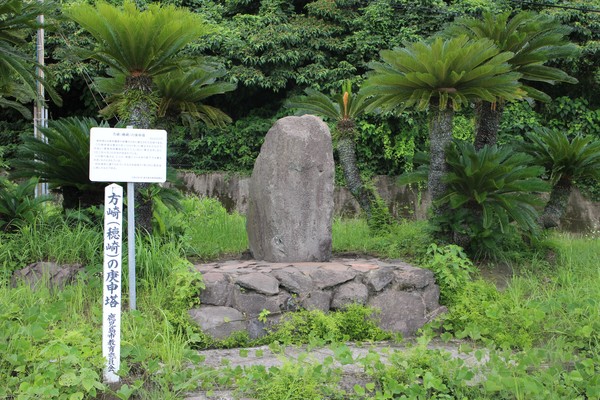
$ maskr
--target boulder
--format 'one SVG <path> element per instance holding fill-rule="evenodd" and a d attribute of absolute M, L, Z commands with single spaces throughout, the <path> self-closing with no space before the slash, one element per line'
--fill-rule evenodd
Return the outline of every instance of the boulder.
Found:
<path fill-rule="evenodd" d="M 318 117 L 306 115 L 301 117 L 286 117 L 277 121 L 267 134 L 259 155 L 255 163 L 249 186 L 249 199 L 247 217 L 247 230 L 250 249 L 255 259 L 273 262 L 326 261 L 331 258 L 331 231 L 334 206 L 333 200 L 334 186 L 334 166 L 331 136 L 327 125 Z"/>
<path fill-rule="evenodd" d="M 363 305 L 367 302 L 369 295 L 368 289 L 364 284 L 356 282 L 348 282 L 337 287 L 334 293 L 331 305 L 331 308 L 335 310 L 342 310 L 348 306 L 354 304 L 359 304 Z"/>
<path fill-rule="evenodd" d="M 243 314 L 234 308 L 218 306 L 205 306 L 200 308 L 189 310 L 188 313 L 191 319 L 199 325 L 205 333 L 216 339 L 225 339 L 235 332 L 247 329 L 247 323 Z"/>
<path fill-rule="evenodd" d="M 252 273 L 241 275 L 235 279 L 235 283 L 239 285 L 240 287 L 258 292 L 259 293 L 267 295 L 274 295 L 279 293 L 279 281 L 273 277 L 260 272 Z"/>
<path fill-rule="evenodd" d="M 410 336 L 415 334 L 428 320 L 425 305 L 418 293 L 385 290 L 379 294 L 369 299 L 367 305 L 381 311 L 379 315 L 380 321 L 380 327 L 385 330 L 402 333 L 405 336 Z"/>
<path fill-rule="evenodd" d="M 51 262 L 38 262 L 29 265 L 22 269 L 14 272 L 12 278 L 12 285 L 16 286 L 21 282 L 28 284 L 33 290 L 40 285 L 45 285 L 49 288 L 55 288 L 62 289 L 66 284 L 70 284 L 74 281 L 78 272 L 84 268 L 80 264 L 66 265 L 61 265 Z"/>

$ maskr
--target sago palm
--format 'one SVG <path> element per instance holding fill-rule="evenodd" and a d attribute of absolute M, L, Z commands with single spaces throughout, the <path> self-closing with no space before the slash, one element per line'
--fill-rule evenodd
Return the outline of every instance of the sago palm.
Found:
<path fill-rule="evenodd" d="M 153 80 L 155 76 L 175 70 L 188 60 L 182 56 L 181 49 L 210 31 L 208 26 L 198 14 L 169 5 L 149 4 L 146 10 L 139 10 L 133 2 L 128 0 L 120 7 L 99 1 L 95 6 L 84 3 L 79 3 L 66 9 L 65 13 L 92 35 L 96 42 L 96 48 L 85 55 L 97 60 L 125 76 L 123 91 L 126 96 L 130 95 L 130 107 L 125 122 L 133 125 L 138 128 L 150 128 L 151 121 L 156 116 L 156 112 L 150 105 L 150 96 L 153 90 Z"/>
<path fill-rule="evenodd" d="M 37 216 L 43 212 L 42 203 L 53 200 L 50 195 L 35 196 L 35 188 L 38 183 L 37 178 L 31 178 L 22 182 L 17 185 L 9 181 L 5 177 L 0 177 L 0 230 L 7 232 L 12 232 L 17 230 L 24 225 L 35 223 Z"/>
<path fill-rule="evenodd" d="M 451 229 L 454 233 L 454 239 L 464 246 L 475 240 L 475 246 L 481 250 L 493 248 L 496 241 L 512 227 L 513 222 L 521 231 L 534 232 L 537 228 L 538 207 L 542 205 L 542 200 L 533 193 L 547 191 L 550 186 L 538 177 L 543 172 L 543 168 L 531 165 L 531 157 L 507 147 L 487 146 L 478 150 L 471 143 L 455 142 L 447 150 L 447 160 L 449 171 L 444 180 L 448 186 L 447 194 L 437 201 L 442 204 L 448 204 L 449 210 L 446 220 L 451 222 Z"/>
<path fill-rule="evenodd" d="M 514 55 L 508 52 L 500 52 L 493 42 L 487 39 L 472 40 L 463 36 L 448 39 L 436 38 L 431 42 L 422 41 L 408 44 L 403 48 L 381 51 L 382 61 L 369 64 L 373 71 L 362 87 L 366 95 L 374 96 L 375 100 L 368 107 L 372 110 L 378 109 L 389 110 L 413 107 L 419 110 L 429 110 L 430 132 L 430 162 L 428 185 L 433 201 L 440 198 L 444 195 L 446 184 L 441 180 L 446 171 L 445 150 L 452 138 L 452 120 L 454 111 L 477 99 L 493 101 L 499 98 L 511 100 L 521 98 L 523 93 L 518 82 L 520 74 L 512 71 L 506 61 Z"/>
<path fill-rule="evenodd" d="M 38 24 L 36 20 L 38 15 L 49 11 L 46 6 L 38 2 L 29 2 L 21 0 L 0 0 L 0 83 L 0 107 L 12 107 L 28 118 L 32 114 L 20 104 L 26 97 L 33 98 L 37 96 L 36 85 L 38 81 L 42 84 L 55 103 L 60 104 L 60 98 L 46 80 L 37 76 L 34 67 L 44 68 L 37 64 L 34 56 L 25 49 L 27 42 L 26 38 L 34 32 Z"/>
<path fill-rule="evenodd" d="M 290 99 L 285 105 L 289 108 L 297 109 L 299 114 L 315 114 L 335 122 L 334 136 L 337 140 L 337 150 L 347 187 L 369 219 L 371 218 L 371 209 L 374 195 L 364 184 L 361 178 L 357 162 L 355 143 L 357 133 L 356 118 L 365 112 L 366 108 L 373 100 L 368 98 L 361 93 L 352 93 L 351 82 L 347 81 L 342 85 L 341 95 L 329 96 L 310 88 L 305 90 L 306 95 Z"/>
<path fill-rule="evenodd" d="M 473 39 L 487 38 L 493 41 L 501 51 L 508 51 L 514 54 L 508 61 L 512 70 L 522 74 L 521 79 L 522 87 L 528 98 L 545 102 L 549 101 L 550 97 L 542 91 L 529 85 L 535 82 L 554 84 L 561 82 L 577 83 L 577 80 L 560 69 L 546 65 L 550 61 L 555 59 L 574 56 L 577 51 L 577 46 L 569 42 L 567 36 L 571 29 L 558 23 L 550 16 L 525 11 L 512 16 L 509 11 L 501 14 L 484 13 L 482 18 L 464 18 L 458 19 L 446 30 L 445 35 L 466 35 Z M 487 144 L 495 144 L 500 121 L 503 110 L 503 98 L 492 102 L 485 100 L 477 104 L 477 124 L 475 142 L 476 148 L 480 148 Z"/>
<path fill-rule="evenodd" d="M 544 167 L 549 180 L 552 186 L 549 199 L 540 218 L 540 223 L 545 229 L 559 226 L 562 217 L 567 208 L 568 200 L 575 182 L 584 179 L 600 180 L 600 141 L 590 136 L 576 136 L 570 139 L 564 132 L 548 129 L 540 129 L 534 134 L 528 136 L 527 141 L 523 143 L 521 149 L 533 157 L 535 163 Z"/>
<path fill-rule="evenodd" d="M 102 203 L 105 184 L 89 181 L 89 161 L 90 145 L 89 132 L 92 127 L 109 126 L 90 118 L 68 118 L 63 120 L 50 121 L 48 128 L 40 128 L 46 139 L 44 140 L 30 136 L 25 137 L 19 151 L 18 158 L 10 162 L 13 167 L 10 178 L 24 178 L 39 177 L 40 182 L 44 182 L 49 184 L 50 189 L 60 192 L 63 196 L 63 209 L 74 209 Z"/>
<path fill-rule="evenodd" d="M 179 69 L 155 76 L 154 85 L 158 118 L 173 117 L 180 118 L 185 125 L 192 127 L 199 120 L 209 127 L 223 127 L 232 121 L 230 117 L 218 108 L 205 104 L 208 98 L 234 90 L 237 84 L 218 80 L 227 73 L 221 66 L 205 63 L 201 63 L 185 71 Z M 127 100 L 122 91 L 125 81 L 125 75 L 115 71 L 109 71 L 110 77 L 99 77 L 95 79 L 95 86 L 97 90 L 109 96 L 109 105 L 100 111 L 103 116 L 110 118 L 118 115 L 120 110 L 127 104 Z"/>
<path fill-rule="evenodd" d="M 218 80 L 226 74 L 225 69 L 209 65 L 204 65 L 185 72 L 178 70 L 158 76 L 156 80 L 156 84 L 159 95 L 159 118 L 171 114 L 177 115 L 190 126 L 195 121 L 199 120 L 209 127 L 223 127 L 227 124 L 232 122 L 231 118 L 221 110 L 205 103 L 209 97 L 236 90 L 237 84 Z"/>
<path fill-rule="evenodd" d="M 92 35 L 96 42 L 95 50 L 86 53 L 88 57 L 99 61 L 125 76 L 123 91 L 126 106 L 120 108 L 122 121 L 137 128 L 146 129 L 151 127 L 157 112 L 157 101 L 153 91 L 153 79 L 158 75 L 172 71 L 184 65 L 187 61 L 180 52 L 184 47 L 209 32 L 209 28 L 200 15 L 171 5 L 149 4 L 145 10 L 139 10 L 133 1 L 126 0 L 121 8 L 104 2 L 99 2 L 94 5 L 83 3 L 74 4 L 66 9 L 66 14 Z M 137 219 L 141 228 L 151 233 L 152 227 L 152 206 L 150 202 L 142 198 L 139 191 L 135 193 L 138 206 Z M 148 184 L 139 184 L 143 190 Z"/>

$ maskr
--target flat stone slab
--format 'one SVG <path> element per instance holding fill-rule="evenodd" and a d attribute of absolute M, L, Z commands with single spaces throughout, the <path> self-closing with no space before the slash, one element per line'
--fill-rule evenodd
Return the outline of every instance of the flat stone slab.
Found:
<path fill-rule="evenodd" d="M 439 289 L 430 270 L 414 267 L 400 260 L 390 260 L 382 261 L 374 258 L 348 259 L 343 258 L 324 262 L 267 262 L 260 260 L 239 261 L 235 260 L 195 265 L 196 270 L 203 273 L 206 288 L 199 295 L 201 303 L 200 307 L 190 311 L 190 315 L 198 323 L 205 333 L 217 338 L 228 337 L 235 329 L 248 331 L 252 339 L 262 336 L 260 315 L 268 311 L 269 318 L 278 318 L 281 314 L 301 309 L 329 311 L 338 310 L 355 303 L 367 305 L 381 311 L 377 316 L 379 325 L 384 329 L 410 337 L 426 323 L 447 310 L 439 305 Z M 219 314 L 211 319 L 212 312 Z"/>
<path fill-rule="evenodd" d="M 240 349 L 219 349 L 203 350 L 198 352 L 204 359 L 201 365 L 214 369 L 233 369 L 238 368 L 245 369 L 257 366 L 262 366 L 266 369 L 281 367 L 284 363 L 289 362 L 307 365 L 322 364 L 327 360 L 336 358 L 334 350 L 330 347 L 288 346 L 275 351 L 268 346 Z M 346 343 L 347 350 L 355 362 L 342 364 L 334 360 L 334 367 L 340 369 L 342 375 L 339 384 L 340 389 L 344 389 L 348 393 L 353 393 L 355 383 L 363 386 L 375 379 L 364 374 L 364 367 L 359 360 L 367 360 L 371 354 L 376 354 L 378 359 L 385 365 L 392 365 L 392 361 L 396 353 L 404 353 L 414 351 L 417 342 L 409 340 L 401 343 L 389 342 L 378 342 L 368 345 L 364 344 Z M 470 350 L 466 351 L 461 347 L 464 342 L 458 341 L 445 342 L 438 340 L 432 340 L 427 346 L 427 351 L 438 351 L 446 353 L 453 359 L 460 359 L 477 374 L 469 383 L 475 384 L 485 378 L 478 370 L 486 366 L 490 359 L 488 350 L 484 348 L 478 348 L 470 341 L 469 346 Z M 203 391 L 185 394 L 184 400 L 252 400 L 235 394 L 235 388 L 219 387 L 218 391 L 213 389 L 210 393 Z"/>

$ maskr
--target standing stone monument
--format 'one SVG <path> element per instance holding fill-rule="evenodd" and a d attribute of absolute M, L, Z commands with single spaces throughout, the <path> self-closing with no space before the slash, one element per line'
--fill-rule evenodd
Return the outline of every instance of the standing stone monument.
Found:
<path fill-rule="evenodd" d="M 254 167 L 249 186 L 249 202 L 247 216 L 247 228 L 250 250 L 255 259 L 276 262 L 329 261 L 331 254 L 331 235 L 333 211 L 334 177 L 334 164 L 331 137 L 328 126 L 319 118 L 311 115 L 298 117 L 286 117 L 278 120 L 268 132 Z"/>

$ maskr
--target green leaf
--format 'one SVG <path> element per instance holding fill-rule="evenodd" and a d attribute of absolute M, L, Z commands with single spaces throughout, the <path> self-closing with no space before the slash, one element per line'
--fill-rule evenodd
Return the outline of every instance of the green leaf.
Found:
<path fill-rule="evenodd" d="M 61 375 L 58 380 L 59 385 L 64 386 L 73 386 L 79 384 L 80 379 L 77 376 L 74 372 L 68 372 Z"/>

